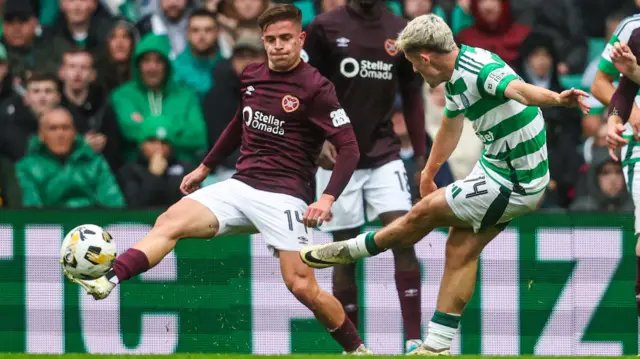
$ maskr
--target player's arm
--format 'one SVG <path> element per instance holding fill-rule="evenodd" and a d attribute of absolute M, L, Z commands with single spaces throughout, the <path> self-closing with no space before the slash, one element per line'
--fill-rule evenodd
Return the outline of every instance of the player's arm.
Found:
<path fill-rule="evenodd" d="M 398 79 L 403 108 L 403 113 L 407 129 L 414 150 L 418 174 L 423 169 L 425 164 L 426 148 L 425 115 L 422 94 L 422 79 L 417 75 L 413 71 L 411 63 L 403 57 L 398 71 L 399 75 Z"/>
<path fill-rule="evenodd" d="M 486 65 L 482 68 L 477 78 L 477 87 L 482 97 L 496 97 L 500 99 L 511 99 L 527 106 L 548 107 L 555 106 L 576 107 L 580 107 L 585 114 L 588 113 L 589 105 L 584 101 L 584 97 L 588 97 L 587 93 L 583 91 L 574 89 L 564 91 L 559 93 L 540 87 L 528 84 L 520 79 L 513 71 L 505 65 L 495 63 Z"/>
<path fill-rule="evenodd" d="M 199 167 L 205 167 L 209 171 L 216 167 L 236 150 L 241 143 L 242 131 L 242 113 L 239 107 L 231 122 L 227 126 L 220 137 L 204 159 Z"/>
<path fill-rule="evenodd" d="M 435 136 L 434 140 L 428 160 L 422 173 L 423 180 L 432 182 L 442 165 L 448 160 L 458 144 L 463 130 L 464 122 L 464 114 L 452 112 L 445 109 L 445 115 L 442 121 L 441 126 Z"/>
<path fill-rule="evenodd" d="M 591 88 L 591 92 L 594 97 L 599 101 L 606 106 L 608 106 L 615 90 L 615 88 L 613 85 L 614 78 L 606 73 L 599 69 L 598 69 L 593 83 Z"/>
<path fill-rule="evenodd" d="M 199 166 L 183 178 L 180 188 L 181 192 L 186 195 L 191 193 L 198 189 L 200 185 L 214 168 L 218 166 L 221 162 L 233 153 L 237 149 L 241 142 L 242 130 L 242 114 L 240 106 L 233 119 L 227 126 L 220 137 Z"/>
<path fill-rule="evenodd" d="M 337 153 L 332 173 L 328 184 L 321 197 L 318 202 L 323 201 L 332 204 L 340 195 L 348 183 L 352 175 L 355 170 L 360 157 L 358 145 L 349 119 L 346 113 L 338 101 L 334 86 L 326 78 L 314 98 L 309 119 L 324 132 L 327 141 L 335 146 Z"/>

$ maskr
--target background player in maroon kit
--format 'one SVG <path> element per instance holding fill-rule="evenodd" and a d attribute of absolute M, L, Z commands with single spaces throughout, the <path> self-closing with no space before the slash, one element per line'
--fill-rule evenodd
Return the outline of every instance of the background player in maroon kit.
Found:
<path fill-rule="evenodd" d="M 412 65 L 395 49 L 394 40 L 408 22 L 391 13 L 380 0 L 353 0 L 350 4 L 320 15 L 309 26 L 303 57 L 334 83 L 340 101 L 351 119 L 361 153 L 357 169 L 343 193 L 332 209 L 334 219 L 319 229 L 333 233 L 334 241 L 342 241 L 357 236 L 367 217 L 370 221 L 378 217 L 385 226 L 407 212 L 412 205 L 406 170 L 399 156 L 400 142 L 394 133 L 391 119 L 396 94 L 400 89 L 405 119 L 417 162 L 417 174 L 424 168 L 426 142 L 424 113 L 421 94 L 422 80 L 413 72 Z M 407 353 L 420 346 L 421 330 L 420 290 L 421 286 L 419 265 L 413 247 L 394 250 L 396 287 L 398 291 L 404 324 Z M 334 267 L 333 278 L 334 295 L 340 300 L 354 323 L 358 322 L 358 300 L 354 264 Z M 318 196 L 324 191 L 332 174 L 340 170 L 332 167 L 335 161 L 335 148 L 328 142 L 324 147 L 317 176 Z"/>
<path fill-rule="evenodd" d="M 72 280 L 81 285 L 97 299 L 105 298 L 118 283 L 143 272 L 154 266 L 175 247 L 178 240 L 185 238 L 209 238 L 238 233 L 262 233 L 269 247 L 279 257 L 283 281 L 298 300 L 310 309 L 347 353 L 370 353 L 363 345 L 355 327 L 345 314 L 338 300 L 318 286 L 313 271 L 301 261 L 297 250 L 312 242 L 312 227 L 329 219 L 331 205 L 344 189 L 359 160 L 359 151 L 348 117 L 338 102 L 333 85 L 315 69 L 300 60 L 300 52 L 306 35 L 301 30 L 301 13 L 294 5 L 277 5 L 262 14 L 259 20 L 269 63 L 248 65 L 241 77 L 243 95 L 241 108 L 200 166 L 184 178 L 181 187 L 187 196 L 175 204 L 159 217 L 154 227 L 147 236 L 117 258 L 111 271 L 105 276 L 93 281 Z M 334 175 L 318 201 L 308 206 L 314 196 L 314 180 L 315 164 L 325 139 L 338 148 Z M 241 151 L 236 174 L 231 179 L 198 189 L 211 170 L 239 146 Z"/>

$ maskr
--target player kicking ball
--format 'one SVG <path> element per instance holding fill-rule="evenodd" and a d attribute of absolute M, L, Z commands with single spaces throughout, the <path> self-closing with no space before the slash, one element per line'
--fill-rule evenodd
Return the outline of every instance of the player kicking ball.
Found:
<path fill-rule="evenodd" d="M 549 181 L 546 142 L 545 123 L 538 106 L 556 106 L 579 107 L 586 113 L 589 109 L 583 100 L 585 92 L 573 89 L 558 93 L 524 83 L 497 55 L 483 49 L 465 46 L 457 47 L 450 29 L 442 19 L 434 15 L 423 15 L 412 20 L 399 35 L 395 45 L 408 59 L 432 88 L 445 82 L 446 108 L 442 126 L 435 138 L 433 148 L 421 177 L 420 191 L 423 198 L 407 214 L 377 232 L 365 233 L 347 241 L 303 248 L 300 252 L 301 257 L 310 267 L 321 268 L 353 262 L 365 257 L 374 256 L 390 248 L 413 245 L 437 227 L 451 227 L 446 246 L 445 268 L 438 297 L 436 310 L 428 326 L 428 334 L 423 344 L 411 355 L 449 355 L 452 341 L 457 332 L 461 315 L 474 290 L 478 258 L 484 247 L 503 230 L 512 219 L 535 210 Z M 449 157 L 459 141 L 465 117 L 472 121 L 476 132 L 485 145 L 484 154 L 468 177 L 441 189 L 436 188 L 434 177 L 440 167 Z"/>
<path fill-rule="evenodd" d="M 298 253 L 304 244 L 312 243 L 313 232 L 310 228 L 329 220 L 332 203 L 337 199 L 348 182 L 359 160 L 359 151 L 349 119 L 339 103 L 333 85 L 314 68 L 299 59 L 305 36 L 301 29 L 301 13 L 294 5 L 276 5 L 259 16 L 269 63 L 249 65 L 241 76 L 242 101 L 240 109 L 200 166 L 184 178 L 181 187 L 186 196 L 161 215 L 148 235 L 116 259 L 112 269 L 104 276 L 94 280 L 70 279 L 81 285 L 96 299 L 105 299 L 116 285 L 155 266 L 184 238 L 209 238 L 242 233 L 263 233 L 269 248 L 279 257 L 282 277 L 287 287 L 300 302 L 310 309 L 347 353 L 358 354 L 369 353 L 338 300 L 318 286 L 313 270 L 302 262 Z M 338 152 L 334 174 L 322 196 L 313 204 L 315 164 L 325 139 L 335 145 Z M 199 185 L 220 162 L 234 152 L 239 145 L 242 151 L 233 178 L 199 189 Z"/>

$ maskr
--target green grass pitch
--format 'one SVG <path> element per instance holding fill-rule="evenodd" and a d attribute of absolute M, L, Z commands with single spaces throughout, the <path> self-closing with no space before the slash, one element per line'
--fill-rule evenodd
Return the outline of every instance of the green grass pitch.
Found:
<path fill-rule="evenodd" d="M 349 356 L 337 355 L 293 355 L 271 356 L 264 356 L 240 354 L 236 355 L 232 354 L 184 354 L 162 355 L 100 355 L 78 354 L 46 355 L 24 354 L 16 354 L 0 353 L 0 358 L 5 359 L 86 359 L 94 358 L 99 359 L 342 359 L 349 358 Z M 510 359 L 531 359 L 535 358 L 546 359 L 562 358 L 571 359 L 610 358 L 610 357 L 581 356 L 561 357 L 544 356 L 546 357 L 520 356 L 511 357 L 503 356 L 497 357 L 473 355 L 465 355 L 463 356 L 454 356 L 454 358 L 469 359 L 482 359 L 487 358 Z M 359 356 L 356 358 L 396 359 L 401 356 Z M 634 356 L 624 356 L 619 358 L 638 358 Z"/>

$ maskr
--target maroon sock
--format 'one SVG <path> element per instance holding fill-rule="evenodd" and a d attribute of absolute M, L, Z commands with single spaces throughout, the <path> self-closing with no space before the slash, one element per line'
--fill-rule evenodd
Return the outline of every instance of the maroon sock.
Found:
<path fill-rule="evenodd" d="M 420 268 L 413 270 L 396 272 L 395 275 L 396 286 L 399 297 L 405 334 L 405 340 L 417 339 L 421 339 L 421 277 Z"/>
<path fill-rule="evenodd" d="M 116 258 L 111 273 L 112 278 L 114 273 L 120 283 L 132 277 L 142 273 L 148 270 L 150 265 L 147 257 L 145 253 L 139 250 L 131 248 Z M 108 272 L 107 277 L 111 279 Z"/>
<path fill-rule="evenodd" d="M 357 329 L 358 325 L 359 308 L 358 303 L 358 291 L 356 286 L 353 286 L 348 289 L 344 290 L 334 290 L 334 296 L 339 300 L 342 305 L 344 309 L 346 314 Z"/>
<path fill-rule="evenodd" d="M 331 335 L 333 339 L 337 342 L 343 347 L 344 351 L 349 352 L 353 351 L 363 344 L 363 342 L 358 333 L 356 328 L 347 315 L 345 319 L 341 326 L 333 330 L 329 330 Z"/>
<path fill-rule="evenodd" d="M 640 296 L 639 298 L 640 292 L 640 257 L 636 256 L 636 308 L 638 311 L 638 315 L 640 318 Z"/>

